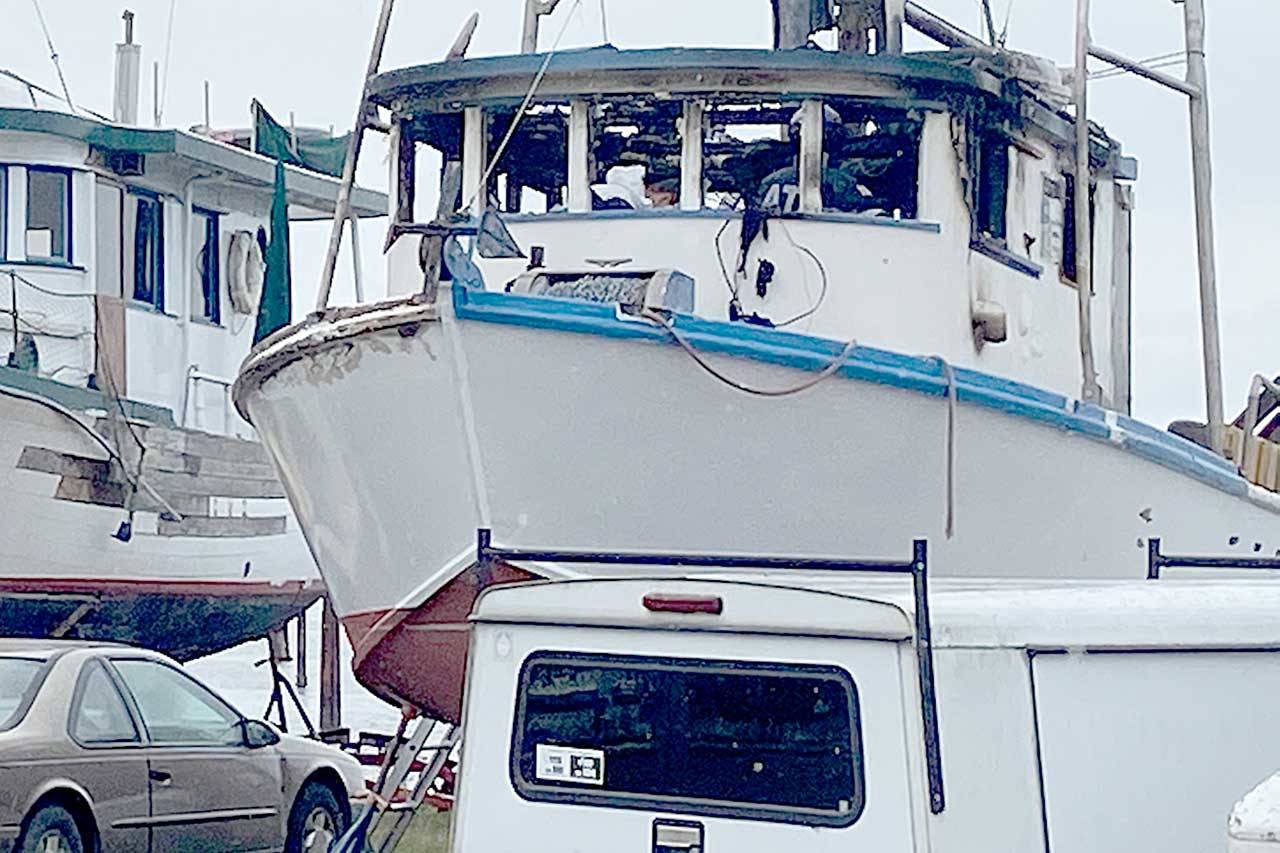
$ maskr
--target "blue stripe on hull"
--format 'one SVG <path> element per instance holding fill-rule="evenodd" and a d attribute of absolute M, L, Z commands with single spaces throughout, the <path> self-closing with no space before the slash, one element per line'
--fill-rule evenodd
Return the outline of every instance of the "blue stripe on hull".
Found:
<path fill-rule="evenodd" d="M 1248 485 L 1230 461 L 1180 437 L 1122 415 L 1115 415 L 1114 427 L 1107 422 L 1108 412 L 1097 406 L 1076 401 L 1057 393 L 971 369 L 955 368 L 958 400 L 1038 422 L 1107 443 L 1235 496 L 1247 496 Z M 669 335 L 649 322 L 620 315 L 615 305 L 452 287 L 455 314 L 460 319 L 669 344 Z M 843 342 L 782 330 L 677 314 L 675 324 L 692 345 L 702 351 L 746 358 L 765 363 L 814 372 L 824 370 L 844 349 Z M 858 345 L 837 375 L 944 398 L 948 391 L 944 366 L 938 358 L 910 355 Z"/>

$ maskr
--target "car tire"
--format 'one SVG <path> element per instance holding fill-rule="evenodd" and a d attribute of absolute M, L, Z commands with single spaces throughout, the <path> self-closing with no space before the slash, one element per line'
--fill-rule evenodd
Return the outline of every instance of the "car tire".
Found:
<path fill-rule="evenodd" d="M 18 853 L 51 853 L 56 850 L 60 853 L 85 853 L 83 843 L 78 826 L 70 813 L 59 806 L 49 805 L 39 809 L 27 821 L 16 849 Z"/>
<path fill-rule="evenodd" d="M 308 853 L 309 836 L 315 829 L 323 829 L 331 835 L 330 841 L 335 841 L 345 832 L 347 825 L 345 813 L 332 790 L 326 785 L 316 782 L 308 782 L 300 791 L 290 811 L 285 849 L 286 853 Z"/>

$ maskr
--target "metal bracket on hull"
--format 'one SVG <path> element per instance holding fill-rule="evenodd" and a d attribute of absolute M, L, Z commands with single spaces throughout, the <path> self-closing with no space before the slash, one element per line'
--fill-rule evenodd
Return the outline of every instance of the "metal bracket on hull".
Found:
<path fill-rule="evenodd" d="M 1161 554 L 1161 539 L 1157 537 L 1148 538 L 1148 580 L 1159 580 L 1163 568 L 1207 568 L 1212 569 L 1280 571 L 1280 558 L 1229 556 L 1221 557 L 1199 556 L 1180 556 Z"/>
<path fill-rule="evenodd" d="M 930 795 L 930 811 L 939 815 L 945 808 L 939 731 L 928 600 L 928 540 L 914 539 L 912 557 L 906 561 L 746 555 L 683 554 L 640 552 L 533 550 L 495 546 L 492 541 L 492 530 L 480 527 L 477 531 L 477 561 L 482 568 L 494 561 L 568 563 L 577 564 L 692 567 L 736 569 L 855 572 L 910 575 L 913 581 L 915 636 L 925 754 Z"/>

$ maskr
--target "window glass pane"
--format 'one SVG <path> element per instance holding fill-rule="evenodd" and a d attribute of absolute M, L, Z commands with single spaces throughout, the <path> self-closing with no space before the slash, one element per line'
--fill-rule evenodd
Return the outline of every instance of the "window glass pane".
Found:
<path fill-rule="evenodd" d="M 133 298 L 152 305 L 160 310 L 164 310 L 164 273 L 163 206 L 157 199 L 141 196 L 135 196 L 136 208 L 133 241 L 134 281 Z"/>
<path fill-rule="evenodd" d="M 199 290 L 196 299 L 199 313 L 192 314 L 214 323 L 220 323 L 220 285 L 219 221 L 217 215 L 202 213 L 195 213 L 194 231 L 200 237 L 200 243 L 195 248 L 194 267 Z"/>
<path fill-rule="evenodd" d="M 71 725 L 71 734 L 79 742 L 89 744 L 99 744 L 137 742 L 139 737 L 123 701 L 101 664 L 91 663 L 82 674 L 79 698 Z"/>
<path fill-rule="evenodd" d="M 32 169 L 28 169 L 28 182 L 26 252 L 29 258 L 70 260 L 68 241 L 68 222 L 69 176 L 67 172 Z"/>
<path fill-rule="evenodd" d="M 1006 217 L 1009 169 L 1009 146 L 1002 136 L 987 133 L 980 141 L 979 160 L 978 209 L 976 215 L 978 236 L 1005 242 L 1007 235 Z"/>
<path fill-rule="evenodd" d="M 748 811 L 783 820 L 846 825 L 856 819 L 862 800 L 855 689 L 847 673 L 828 667 L 790 667 L 750 664 L 612 657 L 539 655 L 525 665 L 517 710 L 518 753 L 512 757 L 523 793 L 536 799 L 541 793 L 612 805 L 631 804 L 698 812 Z"/>
<path fill-rule="evenodd" d="M 178 670 L 152 661 L 140 660 L 118 660 L 113 661 L 138 706 L 144 723 L 153 741 L 164 743 L 182 743 L 216 745 L 239 744 L 243 742 L 239 715 L 205 688 Z"/>
<path fill-rule="evenodd" d="M 13 727 L 20 721 L 19 714 L 26 706 L 31 693 L 36 687 L 45 662 L 40 660 L 21 658 L 0 658 L 0 732 Z"/>

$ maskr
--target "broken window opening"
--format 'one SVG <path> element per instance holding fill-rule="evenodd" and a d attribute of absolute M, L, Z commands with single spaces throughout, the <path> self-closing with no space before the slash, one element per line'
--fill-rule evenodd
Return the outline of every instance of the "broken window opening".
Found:
<path fill-rule="evenodd" d="M 848 99 L 829 99 L 822 103 L 822 210 L 914 220 L 917 214 L 919 143 L 924 122 L 908 110 L 885 108 Z M 799 166 L 801 127 L 801 104 L 795 101 L 720 103 L 708 108 L 711 130 L 704 148 L 710 207 L 753 208 L 785 213 L 801 210 Z"/>
<path fill-rule="evenodd" d="M 1075 175 L 1064 172 L 1065 188 L 1062 252 L 1060 272 L 1063 279 L 1074 284 L 1077 280 L 1077 248 L 1075 214 Z M 1092 252 L 1096 215 L 1096 185 L 1091 183 L 1089 195 L 1090 247 Z"/>
<path fill-rule="evenodd" d="M 567 198 L 568 176 L 568 147 L 570 107 L 567 103 L 533 103 L 526 109 L 515 132 L 492 172 L 486 189 L 488 206 L 503 212 L 537 214 L 564 208 Z M 487 159 L 493 163 L 516 115 L 515 110 L 501 110 L 490 113 L 488 126 Z"/>
<path fill-rule="evenodd" d="M 1007 209 L 1010 166 L 1010 144 L 1008 138 L 997 130 L 987 130 L 980 133 L 976 146 L 976 202 L 974 214 L 974 230 L 976 238 L 1007 248 Z"/>

